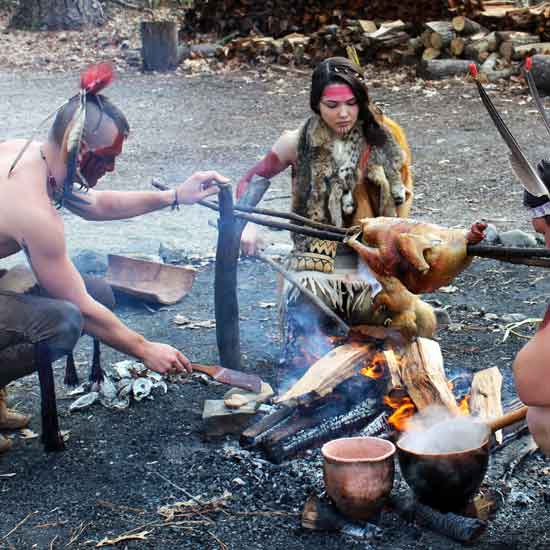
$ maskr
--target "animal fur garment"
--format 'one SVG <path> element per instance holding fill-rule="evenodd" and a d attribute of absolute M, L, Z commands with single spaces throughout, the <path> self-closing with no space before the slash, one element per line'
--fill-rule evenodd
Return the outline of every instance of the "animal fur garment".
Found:
<path fill-rule="evenodd" d="M 404 203 L 408 187 L 413 186 L 409 170 L 410 154 L 404 133 L 400 126 L 386 117 L 383 126 L 386 136 L 386 143 L 379 147 L 367 145 L 360 122 L 343 137 L 335 137 L 332 131 L 319 116 L 313 115 L 304 124 L 299 134 L 293 192 L 292 211 L 312 220 L 340 227 L 349 227 L 356 214 L 365 212 L 361 201 L 376 202 L 370 208 L 374 215 L 396 216 L 396 206 Z M 297 270 L 313 270 L 329 273 L 333 271 L 334 257 L 332 247 L 316 239 L 293 233 L 294 248 L 291 268 Z M 367 189 L 372 187 L 377 190 L 371 194 Z M 363 186 L 367 192 L 357 193 Z"/>

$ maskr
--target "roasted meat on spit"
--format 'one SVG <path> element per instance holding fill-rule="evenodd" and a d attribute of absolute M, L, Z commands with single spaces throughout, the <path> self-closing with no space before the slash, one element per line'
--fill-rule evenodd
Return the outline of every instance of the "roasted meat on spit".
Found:
<path fill-rule="evenodd" d="M 474 223 L 469 230 L 444 228 L 434 224 L 400 218 L 377 217 L 361 220 L 362 232 L 348 240 L 347 244 L 357 251 L 375 273 L 380 276 L 395 277 L 412 293 L 417 294 L 433 291 L 448 284 L 471 263 L 472 259 L 467 253 L 467 245 L 479 243 L 483 238 L 486 224 L 481 222 Z"/>

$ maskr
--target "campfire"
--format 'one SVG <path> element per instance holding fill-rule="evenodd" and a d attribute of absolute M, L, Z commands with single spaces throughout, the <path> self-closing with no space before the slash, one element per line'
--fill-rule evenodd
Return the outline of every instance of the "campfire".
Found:
<path fill-rule="evenodd" d="M 466 395 L 462 378 L 456 396 L 453 392 L 455 384 L 446 378 L 440 346 L 433 339 L 419 338 L 412 342 L 405 341 L 389 329 L 363 327 L 354 332 L 345 343 L 339 338 L 328 339 L 333 348 L 311 365 L 299 379 L 275 399 L 278 409 L 244 431 L 241 437 L 241 445 L 262 450 L 270 460 L 279 463 L 335 438 L 351 435 L 376 436 L 396 440 L 411 429 L 420 429 L 412 420 L 426 414 L 432 424 L 437 420 L 431 411 L 437 410 L 442 419 L 469 416 L 483 421 L 504 415 L 501 397 L 502 376 L 496 367 L 478 371 L 472 378 Z M 507 434 L 514 435 L 524 422 L 496 432 L 496 443 L 500 445 Z M 518 408 L 522 405 L 516 400 L 505 405 L 507 412 Z M 304 357 L 311 358 L 311 353 L 306 350 Z"/>

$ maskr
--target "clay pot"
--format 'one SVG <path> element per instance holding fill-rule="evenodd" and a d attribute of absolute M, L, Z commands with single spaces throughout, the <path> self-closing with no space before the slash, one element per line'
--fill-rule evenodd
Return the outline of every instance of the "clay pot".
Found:
<path fill-rule="evenodd" d="M 324 460 L 324 480 L 327 493 L 341 512 L 351 518 L 365 520 L 381 508 L 392 489 L 394 478 L 394 455 L 396 448 L 392 443 L 383 439 L 372 437 L 353 437 L 334 440 L 324 444 L 321 450 Z"/>

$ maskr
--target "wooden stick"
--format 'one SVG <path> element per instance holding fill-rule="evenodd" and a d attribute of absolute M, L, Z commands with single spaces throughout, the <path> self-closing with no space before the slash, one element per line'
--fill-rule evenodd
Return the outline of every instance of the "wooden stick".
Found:
<path fill-rule="evenodd" d="M 327 231 L 305 227 L 294 224 L 289 224 L 273 221 L 258 217 L 252 214 L 240 213 L 235 213 L 235 217 L 260 225 L 282 230 L 287 230 L 296 233 L 312 237 L 339 242 L 344 242 L 345 238 L 345 234 L 336 233 L 332 231 Z M 210 201 L 202 200 L 197 203 L 199 204 L 213 210 L 218 211 L 219 209 L 217 204 Z"/>
<path fill-rule="evenodd" d="M 260 260 L 266 263 L 283 276 L 288 281 L 295 286 L 329 317 L 338 324 L 346 336 L 350 333 L 350 326 L 347 324 L 330 308 L 317 296 L 303 285 L 294 274 L 284 269 L 276 262 L 267 256 L 260 252 L 257 252 L 256 255 Z"/>
<path fill-rule="evenodd" d="M 468 245 L 467 250 L 468 255 L 487 257 L 498 259 L 502 256 L 505 256 L 511 258 L 550 258 L 550 249 L 540 247 L 534 248 L 511 247 L 493 246 L 477 244 L 478 245 Z"/>
<path fill-rule="evenodd" d="M 226 368 L 240 370 L 240 364 L 239 311 L 237 292 L 237 266 L 240 244 L 240 234 L 237 229 L 237 221 L 234 214 L 232 192 L 230 187 L 221 187 L 219 193 L 220 207 L 219 205 L 220 217 L 218 223 L 218 236 L 215 267 L 215 302 L 216 336 L 221 365 Z"/>

